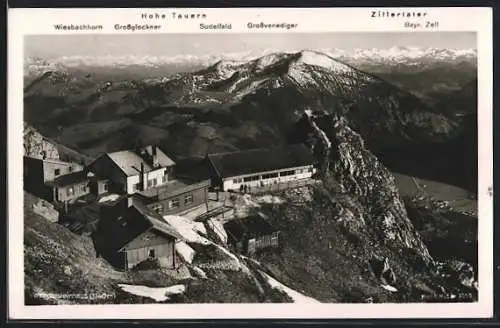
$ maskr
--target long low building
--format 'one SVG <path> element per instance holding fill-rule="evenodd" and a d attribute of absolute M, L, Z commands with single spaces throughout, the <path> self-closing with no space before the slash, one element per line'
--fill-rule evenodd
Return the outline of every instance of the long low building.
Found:
<path fill-rule="evenodd" d="M 208 189 L 210 186 L 210 181 L 209 179 L 201 181 L 191 181 L 184 179 L 178 179 L 171 181 L 165 185 L 157 188 L 139 192 L 135 194 L 148 208 L 161 215 L 175 214 L 192 209 L 208 202 Z"/>
<path fill-rule="evenodd" d="M 224 191 L 236 191 L 246 187 L 263 187 L 270 184 L 284 183 L 292 181 L 310 178 L 314 175 L 316 160 L 309 149 L 304 144 L 297 144 L 265 149 L 256 149 L 206 155 L 212 172 L 212 185 Z"/>

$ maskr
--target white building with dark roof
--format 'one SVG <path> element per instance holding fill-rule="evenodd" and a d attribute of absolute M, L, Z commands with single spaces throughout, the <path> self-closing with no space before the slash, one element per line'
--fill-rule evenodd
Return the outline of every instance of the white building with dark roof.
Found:
<path fill-rule="evenodd" d="M 133 194 L 140 191 L 145 191 L 166 184 L 169 180 L 170 174 L 175 163 L 162 150 L 155 146 L 150 145 L 137 150 L 125 150 L 105 154 L 97 158 L 94 162 L 89 165 L 89 170 L 99 176 L 109 178 L 112 182 L 112 187 L 113 191 L 122 193 Z"/>
<path fill-rule="evenodd" d="M 265 149 L 254 149 L 207 155 L 207 159 L 212 172 L 212 185 L 217 186 L 224 191 L 237 191 L 244 187 L 263 187 L 273 184 L 282 184 L 299 180 L 310 179 L 315 173 L 315 168 L 316 160 L 309 149 L 304 144 L 297 144 Z"/>

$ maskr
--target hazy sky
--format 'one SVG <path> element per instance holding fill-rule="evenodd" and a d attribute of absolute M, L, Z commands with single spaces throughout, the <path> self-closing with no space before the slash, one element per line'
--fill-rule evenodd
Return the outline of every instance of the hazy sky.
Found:
<path fill-rule="evenodd" d="M 26 36 L 25 41 L 25 56 L 33 56 L 54 57 L 79 55 L 86 56 L 113 55 L 113 56 L 128 55 L 174 56 L 184 54 L 196 55 L 233 53 L 264 50 L 291 51 L 306 49 L 312 49 L 337 48 L 347 50 L 358 48 L 378 48 L 383 49 L 395 46 L 412 47 L 430 47 L 456 49 L 465 49 L 476 48 L 476 35 L 473 31 L 469 33 L 459 32 L 432 32 L 392 33 L 321 33 L 309 34 L 305 33 L 255 34 L 231 34 L 227 33 L 179 34 L 89 35 L 74 35 Z"/>

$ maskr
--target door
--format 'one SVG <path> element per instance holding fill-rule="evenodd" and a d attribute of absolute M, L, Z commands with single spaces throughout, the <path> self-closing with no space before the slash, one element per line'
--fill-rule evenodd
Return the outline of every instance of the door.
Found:
<path fill-rule="evenodd" d="M 256 242 L 255 238 L 253 238 L 248 240 L 247 251 L 248 255 L 252 255 L 255 254 L 256 250 Z"/>

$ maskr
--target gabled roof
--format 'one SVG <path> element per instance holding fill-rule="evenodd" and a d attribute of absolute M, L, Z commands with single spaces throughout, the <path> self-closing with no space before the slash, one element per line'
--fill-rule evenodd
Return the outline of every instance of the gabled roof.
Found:
<path fill-rule="evenodd" d="M 122 251 L 131 243 L 140 236 L 149 231 L 156 231 L 164 235 L 170 236 L 175 239 L 183 239 L 181 235 L 168 224 L 160 215 L 143 205 L 136 197 L 132 197 L 130 206 L 120 210 L 121 206 L 127 203 L 128 199 L 122 199 L 120 203 L 110 208 L 112 214 L 117 214 L 115 218 L 102 217 L 100 220 L 112 220 L 112 225 L 107 227 L 104 231 L 105 242 L 108 249 L 116 251 Z"/>
<path fill-rule="evenodd" d="M 29 156 L 23 156 L 23 159 L 26 160 L 34 162 L 41 162 L 42 164 L 46 164 L 46 163 L 62 165 L 66 166 L 70 166 L 82 168 L 84 167 L 81 164 L 73 162 L 64 161 L 60 159 L 47 158 L 45 159 Z"/>
<path fill-rule="evenodd" d="M 47 184 L 54 186 L 61 187 L 73 185 L 79 183 L 85 182 L 90 180 L 90 179 L 84 171 L 77 171 L 79 172 L 75 172 L 63 175 L 59 177 Z"/>
<path fill-rule="evenodd" d="M 245 150 L 233 152 L 214 154 L 210 154 L 207 156 L 212 165 L 221 177 L 224 178 L 277 170 L 313 165 L 316 161 L 310 150 L 304 144 L 296 144 L 264 149 L 259 149 Z"/>
<path fill-rule="evenodd" d="M 174 166 L 175 162 L 164 153 L 158 146 L 154 145 L 149 145 L 144 147 L 140 150 L 146 153 L 150 156 L 153 156 L 156 152 L 157 159 L 159 164 L 163 167 L 167 167 Z"/>
<path fill-rule="evenodd" d="M 144 171 L 149 172 L 155 170 L 153 167 L 151 162 L 147 160 L 145 156 L 153 156 L 154 152 L 156 152 L 157 160 L 160 167 L 169 167 L 175 165 L 175 162 L 156 146 L 149 145 L 137 151 L 131 150 L 124 150 L 105 154 L 128 176 L 134 176 L 141 173 L 141 163 L 144 167 Z"/>
<path fill-rule="evenodd" d="M 207 158 L 203 156 L 203 157 L 176 158 L 176 166 L 174 170 L 174 175 L 178 178 L 185 180 L 189 180 L 193 182 L 197 182 L 205 180 L 210 179 L 212 174 L 211 174 L 209 162 Z"/>
<path fill-rule="evenodd" d="M 161 232 L 177 239 L 183 239 L 183 237 L 169 224 L 165 221 L 161 215 L 155 212 L 144 205 L 141 201 L 134 197 L 132 197 L 132 202 L 131 206 L 135 208 L 151 225 L 155 229 Z"/>
<path fill-rule="evenodd" d="M 141 162 L 144 166 L 145 173 L 152 171 L 152 167 L 143 159 L 136 153 L 132 151 L 128 150 L 124 150 L 105 154 L 128 176 L 134 176 L 140 174 L 141 170 Z"/>
<path fill-rule="evenodd" d="M 230 221 L 224 224 L 224 229 L 232 236 L 237 240 L 241 240 L 245 235 L 250 236 L 263 236 L 271 234 L 279 230 L 270 223 L 270 219 L 262 213 L 258 213 L 245 218 L 237 218 Z"/>

